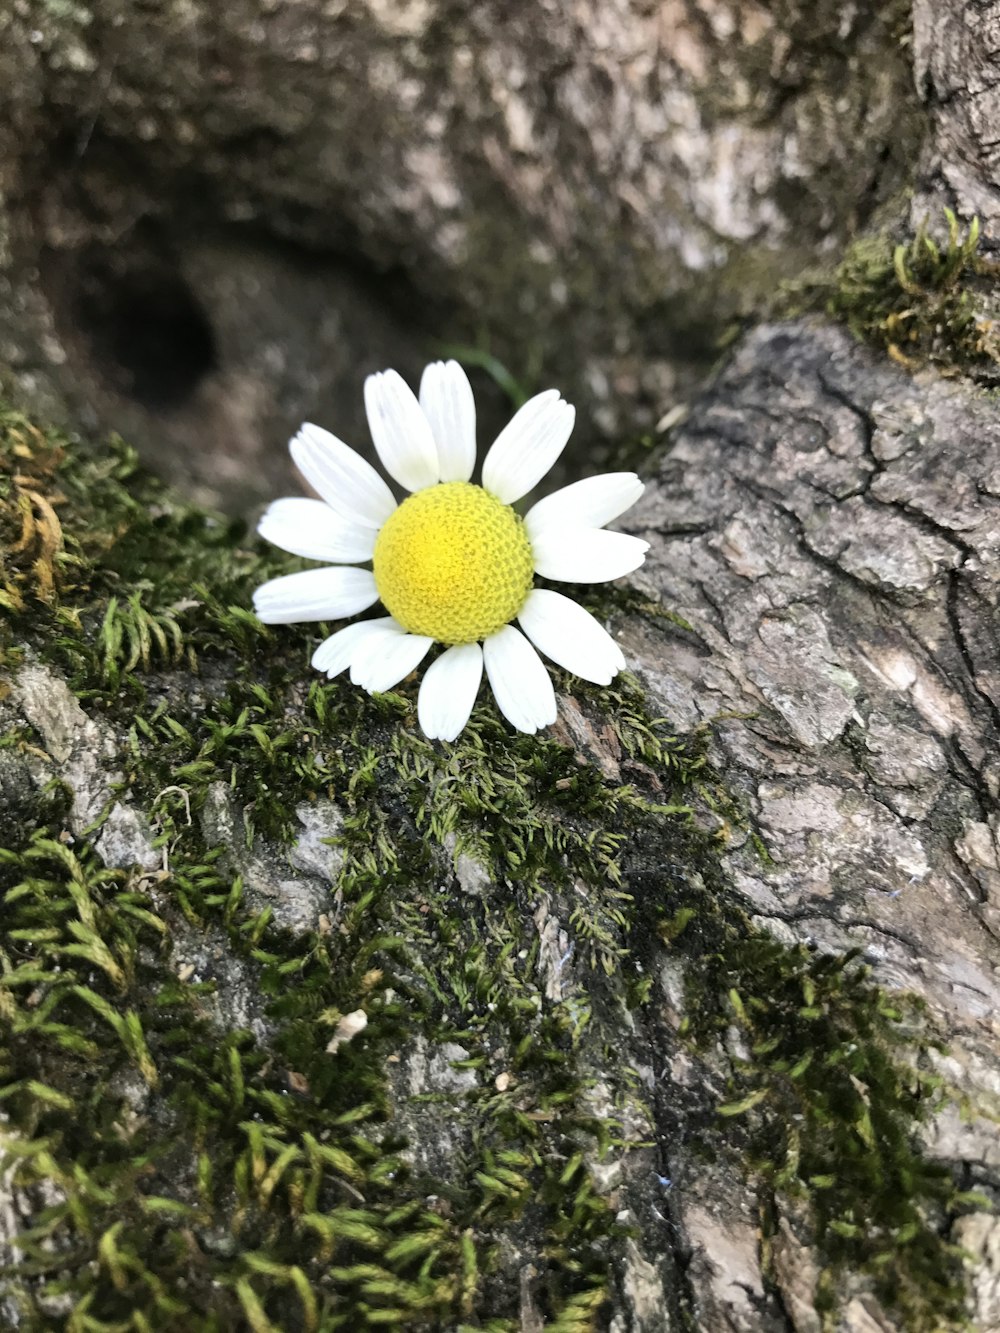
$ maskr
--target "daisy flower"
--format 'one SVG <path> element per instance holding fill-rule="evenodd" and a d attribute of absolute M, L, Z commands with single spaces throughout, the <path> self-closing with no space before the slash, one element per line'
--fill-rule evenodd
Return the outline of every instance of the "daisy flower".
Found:
<path fill-rule="evenodd" d="M 493 443 L 483 462 L 481 486 L 470 481 L 476 461 L 475 404 L 468 378 L 456 361 L 429 364 L 422 377 L 418 399 L 395 371 L 374 374 L 365 381 L 365 405 L 373 442 L 385 472 L 409 494 L 400 503 L 374 467 L 335 435 L 306 423 L 290 443 L 292 459 L 321 499 L 283 498 L 271 504 L 257 527 L 262 537 L 291 554 L 326 563 L 324 567 L 268 580 L 254 594 L 255 613 L 267 625 L 336 620 L 354 616 L 380 601 L 389 615 L 348 624 L 323 641 L 312 656 L 312 666 L 332 678 L 349 669 L 351 682 L 371 692 L 388 691 L 418 667 L 436 642 L 446 647 L 425 672 L 418 695 L 418 721 L 429 739 L 455 740 L 468 721 L 485 671 L 499 708 L 516 729 L 530 734 L 556 720 L 554 688 L 538 651 L 576 676 L 605 685 L 625 666 L 621 649 L 591 614 L 560 592 L 534 587 L 534 577 L 573 583 L 611 581 L 640 566 L 649 544 L 603 527 L 635 503 L 644 487 L 634 473 L 610 473 L 575 482 L 538 501 L 523 518 L 512 508 L 551 468 L 568 442 L 576 412 L 554 389 L 539 394 L 523 405 Z"/>

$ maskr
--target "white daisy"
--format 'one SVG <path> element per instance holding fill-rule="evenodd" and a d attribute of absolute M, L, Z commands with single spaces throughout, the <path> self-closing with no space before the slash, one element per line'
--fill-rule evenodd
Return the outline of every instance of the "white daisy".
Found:
<path fill-rule="evenodd" d="M 625 664 L 621 649 L 591 614 L 559 592 L 533 587 L 534 576 L 571 583 L 611 581 L 640 566 L 649 544 L 603 527 L 635 503 L 644 488 L 635 473 L 608 473 L 573 483 L 540 500 L 522 518 L 512 507 L 551 469 L 568 441 L 576 412 L 552 389 L 527 401 L 497 438 L 484 459 L 481 486 L 470 482 L 476 458 L 474 397 L 465 372 L 454 360 L 430 364 L 422 375 L 419 400 L 394 370 L 368 377 L 364 400 L 375 448 L 388 475 L 410 494 L 400 504 L 375 468 L 339 439 L 315 425 L 305 424 L 290 443 L 291 458 L 322 499 L 283 498 L 270 505 L 257 529 L 267 540 L 292 554 L 329 563 L 324 567 L 273 579 L 255 590 L 254 605 L 259 618 L 268 625 L 344 619 L 381 601 L 389 615 L 351 624 L 328 637 L 315 651 L 311 664 L 331 678 L 348 669 L 351 681 L 371 692 L 389 690 L 418 666 L 436 641 L 447 647 L 425 673 L 418 697 L 418 722 L 429 739 L 455 740 L 470 718 L 484 667 L 500 710 L 516 729 L 530 734 L 556 720 L 555 690 L 536 649 L 567 670 L 596 684 L 608 684 Z"/>

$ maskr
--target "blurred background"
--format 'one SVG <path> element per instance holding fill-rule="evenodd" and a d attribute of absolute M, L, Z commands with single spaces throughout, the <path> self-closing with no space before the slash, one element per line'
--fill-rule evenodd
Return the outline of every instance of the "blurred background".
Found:
<path fill-rule="evenodd" d="M 472 364 L 481 407 L 481 446 L 510 409 L 490 368 L 503 367 L 526 392 L 556 385 L 579 409 L 572 468 L 581 471 L 615 444 L 651 431 L 701 383 L 727 334 L 770 300 L 779 284 L 838 254 L 853 233 L 899 199 L 920 146 L 923 124 L 909 46 L 909 6 L 797 0 L 233 0 L 1 0 L 0 22 L 0 383 L 13 400 L 75 430 L 122 433 L 189 495 L 240 512 L 292 485 L 284 444 L 302 419 L 314 419 L 363 449 L 362 379 L 368 371 L 395 365 L 414 385 L 425 361 L 457 347 Z"/>

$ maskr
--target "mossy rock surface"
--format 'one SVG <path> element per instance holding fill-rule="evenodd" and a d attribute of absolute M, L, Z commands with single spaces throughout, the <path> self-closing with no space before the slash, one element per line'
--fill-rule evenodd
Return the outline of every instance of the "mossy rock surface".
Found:
<path fill-rule="evenodd" d="M 765 881 L 775 868 L 740 788 L 718 765 L 718 728 L 656 717 L 668 661 L 649 658 L 652 639 L 688 652 L 701 628 L 644 584 L 592 603 L 635 648 L 645 675 L 603 691 L 560 677 L 561 723 L 546 738 L 515 737 L 486 701 L 456 746 L 429 745 L 416 730 L 414 683 L 377 699 L 310 675 L 311 628 L 264 629 L 247 610 L 254 585 L 287 565 L 236 525 L 181 504 L 141 472 L 121 443 L 66 440 L 7 410 L 0 421 L 0 593 L 4 608 L 2 947 L 5 1317 L 12 1327 L 76 1329 L 597 1328 L 780 1328 L 782 1302 L 803 1289 L 814 1320 L 851 1328 L 854 1304 L 876 1300 L 899 1329 L 958 1325 L 965 1300 L 953 1219 L 983 1206 L 954 1165 L 926 1146 L 951 1097 L 931 1057 L 942 1025 L 920 1002 L 879 990 L 855 953 L 820 947 L 764 919 L 731 872 L 734 847 Z"/>

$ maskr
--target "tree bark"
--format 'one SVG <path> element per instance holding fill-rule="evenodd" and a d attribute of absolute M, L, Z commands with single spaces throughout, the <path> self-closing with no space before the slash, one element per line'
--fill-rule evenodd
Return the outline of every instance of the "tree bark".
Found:
<path fill-rule="evenodd" d="M 765 863 L 744 832 L 729 840 L 723 857 L 726 877 L 764 930 L 826 950 L 859 949 L 883 986 L 919 994 L 947 1037 L 946 1076 L 961 1098 L 985 1111 L 996 1099 L 1000 878 L 997 844 L 998 653 L 995 621 L 1000 575 L 1000 428 L 993 399 L 929 375 L 915 381 L 828 326 L 761 327 L 743 343 L 669 451 L 634 523 L 654 540 L 640 583 L 691 626 L 667 634 L 636 623 L 623 630 L 622 639 L 658 707 L 684 726 L 711 725 L 714 761 L 743 802 L 770 855 Z M 986 1182 L 996 1167 L 997 1136 L 989 1117 L 963 1122 L 952 1107 L 938 1117 L 928 1137 L 928 1152 Z M 991 1326 L 997 1319 L 995 1272 L 977 1279 L 981 1304 L 974 1325 Z M 979 1237 L 996 1226 L 983 1218 L 960 1223 L 959 1234 Z"/>
<path fill-rule="evenodd" d="M 383 704 L 355 703 L 349 685 L 310 695 L 306 635 L 258 637 L 225 603 L 245 604 L 261 554 L 100 456 L 74 438 L 67 463 L 5 408 L 0 497 L 3 633 L 0 1016 L 5 1026 L 0 1236 L 13 1270 L 0 1297 L 10 1327 L 169 1326 L 211 1313 L 218 1327 L 332 1328 L 388 1311 L 403 1326 L 656 1330 L 908 1330 L 956 1322 L 942 1240 L 964 1247 L 965 1309 L 974 1328 L 1000 1327 L 998 1067 L 1000 429 L 994 400 L 960 377 L 909 373 L 832 325 L 800 319 L 747 332 L 651 458 L 649 490 L 628 524 L 652 545 L 627 597 L 601 603 L 647 700 L 562 683 L 555 745 L 514 743 L 484 708 L 462 760 L 412 741 L 414 683 Z M 916 0 L 912 28 L 852 4 L 521 5 L 131 5 L 14 4 L 0 19 L 0 69 L 10 112 L 0 123 L 0 359 L 16 400 L 79 431 L 122 428 L 195 496 L 239 505 L 288 488 L 279 442 L 304 415 L 350 426 L 362 372 L 394 361 L 412 377 L 436 339 L 480 343 L 525 381 L 552 377 L 586 410 L 581 449 L 625 438 L 689 395 L 722 327 L 913 186 L 913 222 L 947 204 L 997 244 L 997 5 Z M 877 1176 L 866 1234 L 859 1185 Z M 202 661 L 175 660 L 173 631 Z M 52 564 L 61 526 L 71 560 Z"/>
<path fill-rule="evenodd" d="M 352 4 L 239 3 L 156 6 L 107 0 L 80 7 L 23 0 L 0 17 L 0 80 L 7 102 L 0 144 L 3 167 L 3 352 L 19 397 L 55 417 L 122 430 L 202 498 L 260 499 L 288 481 L 282 443 L 302 418 L 320 414 L 363 438 L 355 391 L 360 373 L 392 363 L 413 374 L 439 343 L 479 344 L 528 385 L 558 383 L 579 402 L 591 446 L 652 425 L 698 379 L 728 325 L 821 255 L 836 257 L 848 236 L 909 182 L 924 128 L 905 47 L 906 8 L 824 3 L 606 3 L 457 5 L 441 0 Z"/>
<path fill-rule="evenodd" d="M 1000 159 L 994 129 L 1000 109 L 997 68 L 1000 57 L 997 38 L 1000 10 L 995 3 L 969 4 L 936 4 L 929 0 L 917 0 L 913 7 L 914 76 L 930 115 L 930 133 L 925 144 L 912 211 L 915 220 L 949 206 L 965 217 L 979 216 L 988 248 L 994 253 L 1000 241 Z"/>

